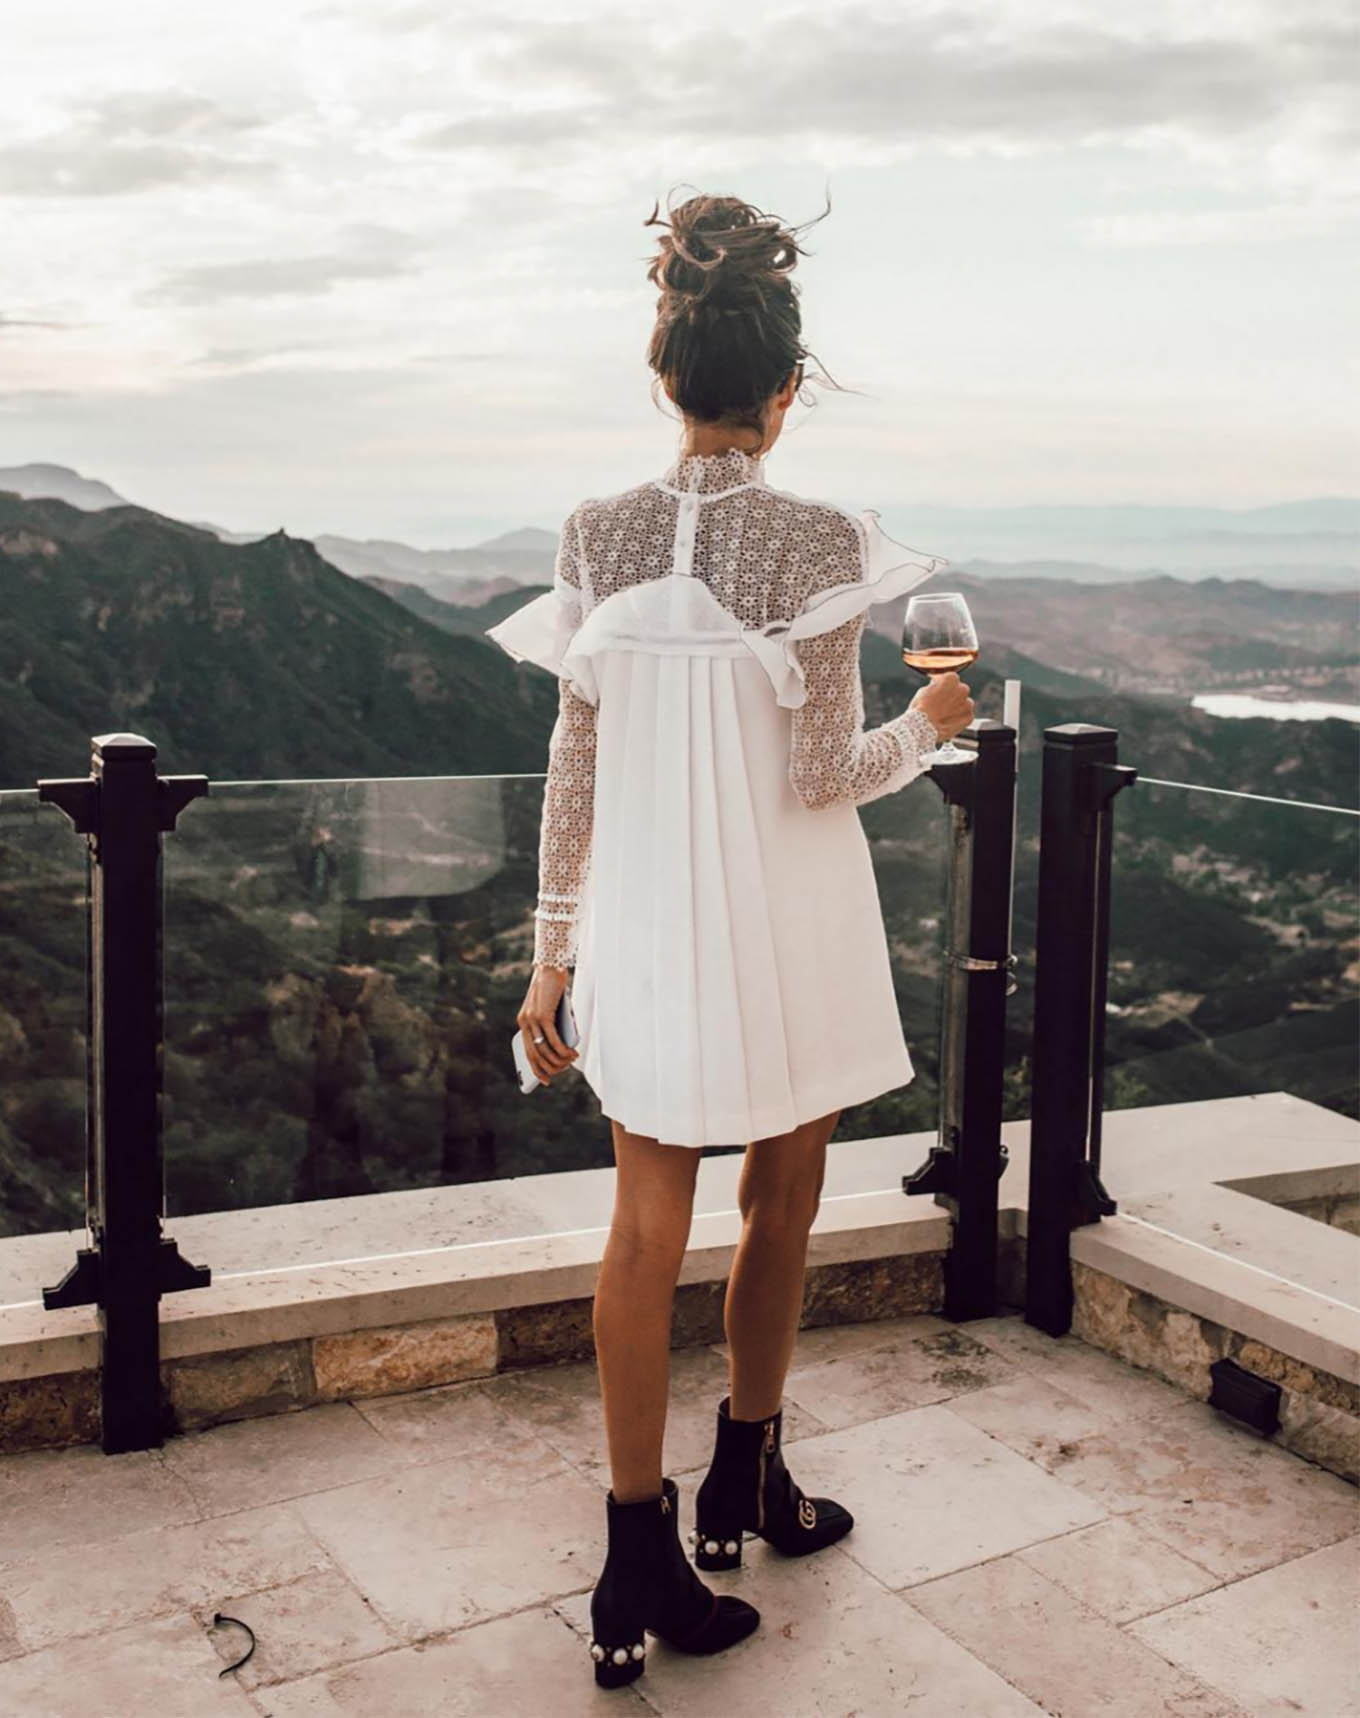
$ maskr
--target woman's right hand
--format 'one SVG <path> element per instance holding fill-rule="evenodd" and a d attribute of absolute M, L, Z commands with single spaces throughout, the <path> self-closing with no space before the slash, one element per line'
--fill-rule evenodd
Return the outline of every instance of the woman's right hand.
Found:
<path fill-rule="evenodd" d="M 919 689 L 907 708 L 922 710 L 937 730 L 941 744 L 951 739 L 974 720 L 974 704 L 967 687 L 956 671 L 951 671 L 931 676 L 928 683 Z"/>

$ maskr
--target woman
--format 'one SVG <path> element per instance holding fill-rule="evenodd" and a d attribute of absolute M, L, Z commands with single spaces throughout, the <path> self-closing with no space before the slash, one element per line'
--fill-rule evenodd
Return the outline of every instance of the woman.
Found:
<path fill-rule="evenodd" d="M 705 1571 L 737 1568 L 746 1531 L 791 1556 L 818 1551 L 850 1530 L 853 1517 L 832 1499 L 804 1496 L 781 1456 L 782 1389 L 801 1315 L 807 1235 L 818 1208 L 827 1144 L 843 1108 L 910 1082 L 914 1073 L 897 1012 L 880 906 L 858 805 L 908 784 L 929 768 L 934 747 L 972 721 L 973 703 L 956 673 L 934 677 L 896 718 L 866 733 L 858 651 L 868 606 L 897 598 L 946 563 L 891 543 L 876 520 L 770 487 L 762 466 L 804 375 L 793 232 L 736 198 L 695 196 L 670 213 L 648 276 L 661 290 L 648 361 L 685 420 L 679 454 L 660 479 L 578 505 L 564 526 L 552 588 L 488 631 L 512 656 L 548 667 L 561 681 L 543 804 L 533 977 L 518 1017 L 531 1067 L 546 1082 L 576 1063 L 610 1117 L 617 1176 L 612 1224 L 595 1291 L 593 1325 L 611 1470 L 607 1557 L 590 1605 L 596 1681 L 615 1687 L 643 1671 L 646 1629 L 687 1653 L 716 1653 L 752 1631 L 758 1610 L 703 1583 L 679 1544 L 676 1483 L 661 1474 L 673 1292 L 688 1239 L 696 1174 L 704 1145 L 746 1143 L 738 1197 L 744 1223 L 725 1298 L 731 1389 L 718 1405 L 714 1460 L 696 1495 L 695 1562 Z M 564 1045 L 554 1019 L 573 964 L 577 1049 Z"/>

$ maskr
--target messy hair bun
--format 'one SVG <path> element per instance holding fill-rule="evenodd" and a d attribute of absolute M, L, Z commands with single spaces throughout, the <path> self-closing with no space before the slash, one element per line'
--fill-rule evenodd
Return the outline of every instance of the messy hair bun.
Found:
<path fill-rule="evenodd" d="M 660 288 L 656 322 L 649 344 L 647 360 L 683 414 L 701 421 L 751 429 L 764 439 L 764 405 L 810 354 L 802 343 L 798 290 L 790 276 L 802 251 L 793 228 L 734 196 L 696 195 L 660 216 L 658 203 L 643 225 L 664 228 L 646 277 Z"/>

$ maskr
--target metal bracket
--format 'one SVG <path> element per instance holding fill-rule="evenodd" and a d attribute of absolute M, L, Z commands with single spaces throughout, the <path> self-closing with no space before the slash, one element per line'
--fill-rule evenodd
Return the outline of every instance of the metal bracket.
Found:
<path fill-rule="evenodd" d="M 909 1195 L 938 1193 L 953 1197 L 957 1184 L 957 1151 L 954 1145 L 946 1146 L 937 1144 L 929 1148 L 927 1159 L 916 1172 L 902 1176 L 902 1190 Z M 1001 1142 L 995 1167 L 995 1177 L 998 1183 L 1009 1162 L 1009 1148 Z"/>
<path fill-rule="evenodd" d="M 90 1304 L 102 1306 L 102 1256 L 100 1248 L 79 1248 L 76 1261 L 58 1284 L 42 1290 L 44 1310 Z M 159 1242 L 157 1256 L 157 1294 L 211 1286 L 211 1267 L 193 1265 L 179 1254 L 177 1241 L 163 1236 Z"/>
<path fill-rule="evenodd" d="M 984 971 L 994 971 L 1004 967 L 1007 972 L 1005 995 L 1014 995 L 1019 984 L 1012 975 L 1017 967 L 1017 956 L 1013 951 L 1001 960 L 989 959 L 962 954 L 947 947 L 942 952 L 944 961 L 958 969 L 971 972 Z"/>
<path fill-rule="evenodd" d="M 179 812 L 195 798 L 209 793 L 209 780 L 204 775 L 186 776 L 157 777 L 157 788 L 159 803 L 158 821 L 160 830 L 165 833 L 174 830 Z"/>
<path fill-rule="evenodd" d="M 44 1310 L 89 1304 L 101 1305 L 101 1254 L 97 1248 L 80 1248 L 77 1253 L 76 1261 L 57 1285 L 42 1290 Z"/>
<path fill-rule="evenodd" d="M 1090 762 L 1081 766 L 1076 773 L 1077 810 L 1082 827 L 1088 833 L 1116 794 L 1137 780 L 1138 770 L 1133 766 L 1103 762 Z"/>
<path fill-rule="evenodd" d="M 94 834 L 97 830 L 99 801 L 98 784 L 91 775 L 81 779 L 39 779 L 36 783 L 40 801 L 53 803 L 69 816 L 78 834 Z"/>
<path fill-rule="evenodd" d="M 158 1267 L 160 1294 L 211 1286 L 211 1267 L 192 1264 L 180 1255 L 176 1241 L 172 1238 L 162 1237 L 159 1248 Z"/>
<path fill-rule="evenodd" d="M 1077 1167 L 1077 1182 L 1075 1192 L 1075 1208 L 1074 1227 L 1096 1222 L 1102 1217 L 1117 1214 L 1117 1204 L 1104 1188 L 1096 1168 L 1089 1158 L 1084 1158 Z"/>
<path fill-rule="evenodd" d="M 902 1177 L 902 1188 L 905 1194 L 943 1194 L 951 1197 L 956 1193 L 957 1177 L 957 1159 L 955 1151 L 950 1147 L 937 1144 L 929 1148 L 927 1160 L 916 1172 Z"/>

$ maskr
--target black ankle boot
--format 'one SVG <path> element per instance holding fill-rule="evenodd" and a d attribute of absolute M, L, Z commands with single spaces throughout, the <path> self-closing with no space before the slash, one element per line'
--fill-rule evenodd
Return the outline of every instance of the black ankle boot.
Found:
<path fill-rule="evenodd" d="M 660 1497 L 619 1504 L 610 1488 L 606 1495 L 608 1538 L 606 1561 L 590 1602 L 592 1637 L 589 1643 L 598 1685 L 612 1688 L 633 1681 L 645 1667 L 644 1631 L 648 1630 L 682 1652 L 707 1655 L 721 1651 L 752 1632 L 760 1621 L 758 1609 L 733 1595 L 714 1593 L 694 1572 L 679 1541 L 677 1516 L 678 1498 L 675 1480 L 664 1477 Z"/>
<path fill-rule="evenodd" d="M 728 1413 L 730 1397 L 725 1396 L 718 1406 L 715 1451 L 709 1470 L 696 1495 L 696 1529 L 691 1536 L 698 1568 L 710 1571 L 731 1569 L 740 1565 L 743 1530 L 752 1530 L 784 1555 L 797 1556 L 820 1550 L 845 1535 L 853 1525 L 853 1516 L 843 1506 L 825 1497 L 807 1498 L 789 1473 L 781 1451 L 782 1408 L 769 1418 L 752 1421 L 733 1420 Z"/>

